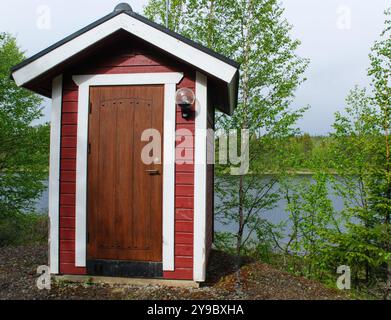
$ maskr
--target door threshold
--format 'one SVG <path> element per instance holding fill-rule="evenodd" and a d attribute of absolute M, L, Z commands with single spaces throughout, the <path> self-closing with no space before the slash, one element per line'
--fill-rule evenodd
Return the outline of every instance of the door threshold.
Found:
<path fill-rule="evenodd" d="M 87 260 L 87 273 L 92 276 L 112 277 L 129 278 L 127 277 L 142 278 L 163 278 L 163 264 L 160 262 L 150 262 L 128 261 L 106 260 L 100 260 L 96 259 L 94 260 Z"/>
<path fill-rule="evenodd" d="M 119 285 L 142 286 L 146 286 L 153 285 L 171 287 L 194 288 L 199 288 L 201 284 L 194 281 L 188 280 L 177 280 L 159 279 L 137 278 L 106 277 L 99 276 L 77 275 L 58 275 L 54 276 L 55 280 L 61 282 L 99 284 Z"/>

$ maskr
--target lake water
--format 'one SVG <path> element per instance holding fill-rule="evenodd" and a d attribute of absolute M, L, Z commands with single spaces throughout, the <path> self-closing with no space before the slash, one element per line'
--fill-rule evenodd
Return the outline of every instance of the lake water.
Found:
<path fill-rule="evenodd" d="M 277 202 L 274 208 L 263 212 L 261 214 L 264 219 L 273 224 L 276 225 L 282 222 L 286 222 L 286 227 L 284 231 L 285 235 L 286 236 L 281 239 L 284 243 L 289 238 L 287 237 L 291 231 L 292 225 L 289 221 L 289 213 L 286 212 L 287 202 L 284 198 Z M 331 185 L 328 186 L 329 199 L 332 201 L 334 209 L 338 212 L 344 209 L 345 205 L 344 202 L 344 198 L 338 196 L 334 193 Z M 235 222 L 228 225 L 223 224 L 218 221 L 215 221 L 215 230 L 222 232 L 237 232 L 238 226 Z M 313 181 L 310 175 L 298 175 L 291 179 L 293 184 L 298 184 L 303 182 L 303 180 L 308 180 Z M 222 200 L 217 193 L 215 196 L 215 204 L 218 205 Z M 271 192 L 276 192 L 280 189 L 280 185 L 276 183 L 273 188 Z M 268 179 L 268 177 L 261 177 L 258 179 Z M 218 183 L 218 177 L 215 182 Z"/>
<path fill-rule="evenodd" d="M 49 194 L 48 189 L 46 189 L 36 203 L 36 208 L 39 213 L 47 214 L 48 213 L 49 199 Z M 48 182 L 46 182 L 46 185 L 48 185 Z"/>
<path fill-rule="evenodd" d="M 265 211 L 262 215 L 266 220 L 274 224 L 277 224 L 284 221 L 288 220 L 288 215 L 285 210 L 286 210 L 287 201 L 283 199 L 278 201 L 275 208 L 270 210 Z M 37 209 L 39 212 L 46 213 L 48 212 L 48 191 L 46 190 L 37 202 Z M 329 199 L 332 200 L 335 209 L 338 211 L 342 210 L 344 207 L 344 199 L 335 195 L 332 191 L 331 187 L 329 187 Z M 236 232 L 238 227 L 234 224 L 228 225 L 224 225 L 216 221 L 215 224 L 215 229 L 220 232 L 225 231 L 231 231 Z M 309 176 L 301 176 L 299 175 L 293 179 L 300 183 L 304 179 L 309 179 Z M 218 204 L 221 200 L 217 194 L 215 196 L 215 203 Z M 278 190 L 280 185 L 276 184 L 274 187 L 274 190 Z M 286 232 L 289 232 L 289 223 L 288 223 Z"/>

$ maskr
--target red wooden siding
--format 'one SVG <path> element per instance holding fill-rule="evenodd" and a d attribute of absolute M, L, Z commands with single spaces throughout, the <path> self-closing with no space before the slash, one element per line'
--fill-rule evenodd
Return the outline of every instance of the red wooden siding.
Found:
<path fill-rule="evenodd" d="M 78 88 L 69 77 L 65 77 L 63 86 L 62 113 L 61 157 L 60 170 L 60 274 L 69 274 L 82 275 L 86 274 L 85 268 L 79 268 L 75 267 L 75 210 L 76 186 L 76 169 L 77 125 L 77 116 Z"/>
<path fill-rule="evenodd" d="M 77 131 L 77 112 L 78 88 L 71 79 L 74 74 L 101 74 L 163 72 L 184 72 L 185 77 L 177 87 L 189 87 L 195 90 L 195 71 L 160 53 L 153 48 L 128 40 L 120 43 L 134 46 L 131 48 L 122 46 L 117 44 L 116 50 L 102 50 L 103 54 L 99 54 L 90 59 L 86 59 L 82 65 L 70 67 L 64 75 L 64 81 L 62 117 L 61 161 L 60 214 L 60 274 L 86 274 L 86 268 L 76 268 L 74 260 L 75 252 L 75 198 Z M 175 204 L 175 271 L 165 273 L 163 278 L 193 280 L 193 261 L 194 197 L 194 164 L 176 164 Z M 183 120 L 178 107 L 177 114 L 177 129 L 188 129 L 193 136 L 195 131 L 195 120 Z"/>
<path fill-rule="evenodd" d="M 194 142 L 195 122 L 194 118 L 187 120 L 183 119 L 180 109 L 177 107 L 176 130 L 186 129 L 192 135 L 193 139 L 192 146 L 184 146 L 190 150 L 191 158 L 185 157 L 181 153 L 177 151 L 176 156 L 182 163 L 176 163 L 175 190 L 175 210 L 176 214 L 175 229 L 175 272 L 165 272 L 164 277 L 168 279 L 193 280 L 193 271 L 194 217 Z M 178 86 L 178 89 L 182 87 L 188 87 L 195 91 L 195 71 L 185 75 L 185 77 Z M 178 138 L 177 145 L 183 141 L 178 136 Z"/>

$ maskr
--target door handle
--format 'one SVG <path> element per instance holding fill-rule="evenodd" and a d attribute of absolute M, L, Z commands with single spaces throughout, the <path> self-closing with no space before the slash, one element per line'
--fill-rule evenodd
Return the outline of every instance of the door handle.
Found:
<path fill-rule="evenodd" d="M 147 170 L 145 171 L 151 175 L 158 175 L 160 173 L 159 170 Z"/>

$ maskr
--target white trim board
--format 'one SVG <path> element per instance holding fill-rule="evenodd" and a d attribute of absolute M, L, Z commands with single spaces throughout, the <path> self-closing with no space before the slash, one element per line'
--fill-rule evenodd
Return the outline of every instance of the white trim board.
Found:
<path fill-rule="evenodd" d="M 121 74 L 99 75 L 79 75 L 73 76 L 73 79 L 76 84 L 80 86 L 82 85 L 95 86 L 103 86 L 125 84 L 136 85 L 140 85 L 167 84 L 178 84 L 184 77 L 183 73 L 136 73 L 132 74 Z"/>
<path fill-rule="evenodd" d="M 61 121 L 62 99 L 62 87 L 63 77 L 61 75 L 53 79 L 52 84 L 52 96 L 51 119 L 50 148 L 50 158 L 49 181 L 49 213 L 50 221 L 49 244 L 49 258 L 50 274 L 59 274 L 59 201 L 60 179 L 60 155 L 61 133 Z"/>
<path fill-rule="evenodd" d="M 175 210 L 174 206 L 175 184 L 175 134 L 176 110 L 175 100 L 176 86 L 183 78 L 183 73 L 148 73 L 144 74 L 126 74 L 104 75 L 88 75 L 74 76 L 73 79 L 79 86 L 78 115 L 77 152 L 76 193 L 76 267 L 86 267 L 87 239 L 86 240 L 87 231 L 87 165 L 89 90 L 91 86 L 120 85 L 136 85 L 163 84 L 165 87 L 164 110 L 164 158 L 163 166 L 164 170 L 163 181 L 163 271 L 173 271 L 175 266 L 174 250 Z"/>
<path fill-rule="evenodd" d="M 18 86 L 22 86 L 84 50 L 121 29 L 126 31 L 163 50 L 205 72 L 209 73 L 219 79 L 230 85 L 237 72 L 237 68 L 188 44 L 133 17 L 125 13 L 122 13 L 69 41 L 17 70 L 13 73 L 13 77 Z"/>
<path fill-rule="evenodd" d="M 196 74 L 196 120 L 195 143 L 195 159 L 194 204 L 194 251 L 193 280 L 199 282 L 205 281 L 206 273 L 206 199 L 207 159 L 207 77 L 198 71 Z"/>

